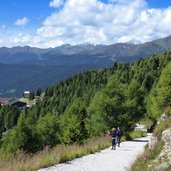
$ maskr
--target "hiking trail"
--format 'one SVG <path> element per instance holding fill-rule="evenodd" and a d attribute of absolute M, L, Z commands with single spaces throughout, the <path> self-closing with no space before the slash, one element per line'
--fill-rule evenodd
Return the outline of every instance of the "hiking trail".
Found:
<path fill-rule="evenodd" d="M 140 154 L 144 151 L 144 147 L 148 142 L 151 137 L 151 134 L 148 134 L 147 137 L 139 138 L 132 141 L 130 141 L 122 142 L 120 147 L 117 147 L 116 150 L 111 150 L 111 147 L 103 150 L 94 154 L 87 155 L 80 158 L 75 159 L 71 161 L 65 162 L 67 163 L 58 164 L 48 168 L 41 169 L 38 171 L 125 171 L 129 170 L 129 169 L 138 156 Z"/>

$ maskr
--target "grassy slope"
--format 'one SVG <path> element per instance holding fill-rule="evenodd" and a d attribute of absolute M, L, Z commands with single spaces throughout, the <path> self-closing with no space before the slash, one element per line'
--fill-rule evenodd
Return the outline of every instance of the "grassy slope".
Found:
<path fill-rule="evenodd" d="M 170 113 L 168 118 L 166 119 L 168 120 L 162 121 L 160 119 L 160 124 L 156 126 L 153 136 L 157 137 L 157 142 L 154 146 L 154 148 L 150 149 L 146 145 L 145 151 L 135 162 L 132 167 L 130 171 L 151 171 L 155 168 L 154 167 L 156 164 L 153 163 L 159 155 L 164 146 L 164 142 L 162 140 L 162 132 L 167 129 L 170 128 L 171 128 L 171 117 Z M 171 170 L 171 165 L 169 168 L 164 171 L 169 171 Z M 161 160 L 160 162 L 162 162 Z M 165 170 L 161 170 L 163 171 Z"/>
<path fill-rule="evenodd" d="M 0 160 L 0 168 L 4 171 L 10 171 L 8 170 L 17 171 L 35 171 L 38 169 L 45 167 L 52 166 L 52 165 L 60 163 L 71 160 L 78 157 L 93 153 L 98 152 L 103 149 L 108 147 L 111 145 L 111 141 L 109 135 L 105 136 L 104 137 L 91 139 L 87 144 L 81 146 L 77 145 L 72 145 L 68 146 L 62 145 L 57 145 L 55 148 L 51 149 L 47 147 L 42 151 L 33 155 L 24 154 L 23 152 L 20 152 L 10 160 L 8 161 L 4 160 Z"/>

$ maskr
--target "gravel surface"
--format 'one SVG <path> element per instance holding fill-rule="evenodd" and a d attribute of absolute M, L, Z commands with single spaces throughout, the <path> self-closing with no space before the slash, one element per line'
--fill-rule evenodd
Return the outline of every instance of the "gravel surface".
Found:
<path fill-rule="evenodd" d="M 145 146 L 149 140 L 152 134 L 148 134 L 148 136 L 144 138 L 135 139 L 134 141 L 128 141 L 121 143 L 121 146 L 116 148 L 116 150 L 111 150 L 111 147 L 101 151 L 101 152 L 93 154 L 88 155 L 80 158 L 75 159 L 71 161 L 53 166 L 48 168 L 38 170 L 41 171 L 125 171 L 129 170 L 130 167 L 137 157 L 137 156 L 143 152 Z"/>

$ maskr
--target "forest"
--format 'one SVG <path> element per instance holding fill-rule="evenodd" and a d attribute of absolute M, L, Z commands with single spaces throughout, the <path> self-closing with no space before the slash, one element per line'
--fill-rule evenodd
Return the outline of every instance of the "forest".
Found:
<path fill-rule="evenodd" d="M 0 154 L 6 156 L 12 156 L 16 153 L 21 150 L 27 153 L 35 153 L 45 148 L 46 146 L 53 147 L 59 144 L 71 144 L 76 143 L 80 145 L 86 143 L 87 139 L 104 135 L 113 127 L 121 127 L 127 136 L 133 130 L 136 123 L 143 119 L 150 120 L 154 122 L 167 108 L 171 106 L 171 52 L 166 52 L 161 54 L 155 55 L 145 59 L 141 59 L 132 63 L 115 63 L 112 67 L 95 71 L 88 71 L 84 73 L 78 74 L 58 84 L 51 85 L 46 88 L 44 99 L 39 101 L 29 109 L 25 109 L 20 112 L 15 107 L 7 106 L 0 106 Z"/>

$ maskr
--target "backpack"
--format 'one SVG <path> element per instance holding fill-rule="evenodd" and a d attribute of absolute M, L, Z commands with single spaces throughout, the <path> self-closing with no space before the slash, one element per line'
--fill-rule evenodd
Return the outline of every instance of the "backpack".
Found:
<path fill-rule="evenodd" d="M 119 136 L 123 136 L 123 131 L 122 130 L 118 130 L 117 135 Z"/>

